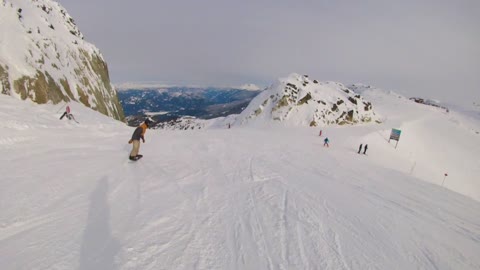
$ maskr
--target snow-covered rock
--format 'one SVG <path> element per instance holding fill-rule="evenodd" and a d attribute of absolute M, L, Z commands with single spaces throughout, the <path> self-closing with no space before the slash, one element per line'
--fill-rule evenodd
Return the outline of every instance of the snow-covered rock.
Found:
<path fill-rule="evenodd" d="M 306 75 L 300 75 L 294 73 L 285 78 L 279 80 L 257 96 L 239 116 L 237 120 L 237 124 L 244 124 L 251 121 L 278 121 L 283 122 L 288 125 L 299 126 L 314 126 L 337 125 L 364 123 L 379 121 L 379 116 L 374 112 L 371 102 L 365 100 L 361 95 L 356 93 L 342 84 L 334 82 L 320 82 L 316 80 L 312 80 Z"/>
<path fill-rule="evenodd" d="M 84 37 L 76 25 L 73 19 L 61 5 L 51 0 L 1 0 L 0 8 L 0 92 L 21 99 L 29 99 L 40 104 L 51 102 L 55 104 L 61 102 L 77 101 L 82 103 L 86 106 L 119 120 L 124 118 L 123 111 L 116 95 L 116 91 L 110 82 L 107 65 L 99 50 L 93 45 L 85 41 Z"/>
<path fill-rule="evenodd" d="M 233 114 L 225 117 L 220 117 L 212 119 L 200 119 L 195 117 L 189 116 L 185 116 L 174 119 L 167 121 L 154 123 L 151 128 L 153 129 L 172 130 L 190 130 L 213 129 L 222 129 L 232 127 L 232 123 L 234 122 L 237 115 Z M 139 119 L 138 123 L 140 124 L 143 119 Z M 128 117 L 126 117 L 127 121 L 129 121 Z"/>
<path fill-rule="evenodd" d="M 199 119 L 198 118 L 185 116 L 186 117 L 181 117 L 177 119 L 159 123 L 156 123 L 153 128 L 155 129 L 176 130 L 192 130 L 205 128 L 206 124 L 210 121 L 207 120 Z"/>

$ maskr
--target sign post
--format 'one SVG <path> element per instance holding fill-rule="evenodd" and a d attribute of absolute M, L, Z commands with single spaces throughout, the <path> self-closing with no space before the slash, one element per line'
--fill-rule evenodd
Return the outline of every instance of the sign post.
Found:
<path fill-rule="evenodd" d="M 392 128 L 392 129 L 388 143 L 389 142 L 391 141 L 389 140 L 396 140 L 397 142 L 395 148 L 396 149 L 398 145 L 399 139 L 400 138 L 401 130 L 395 129 Z"/>
<path fill-rule="evenodd" d="M 445 180 L 448 175 L 446 172 L 444 175 L 444 178 L 442 184 L 442 188 L 444 185 Z"/>

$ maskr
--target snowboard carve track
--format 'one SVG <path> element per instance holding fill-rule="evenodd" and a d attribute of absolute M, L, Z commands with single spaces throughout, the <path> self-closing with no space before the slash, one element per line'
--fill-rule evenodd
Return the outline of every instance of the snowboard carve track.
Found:
<path fill-rule="evenodd" d="M 271 255 L 270 256 L 266 241 L 264 237 L 264 231 L 260 222 L 254 196 L 256 188 L 254 186 L 249 192 L 249 203 L 252 209 L 253 220 L 251 220 L 250 224 L 252 231 L 253 236 L 257 243 L 258 249 L 261 253 L 266 256 L 267 263 L 268 269 L 273 270 L 274 268 Z M 253 171 L 251 175 L 253 180 Z"/>

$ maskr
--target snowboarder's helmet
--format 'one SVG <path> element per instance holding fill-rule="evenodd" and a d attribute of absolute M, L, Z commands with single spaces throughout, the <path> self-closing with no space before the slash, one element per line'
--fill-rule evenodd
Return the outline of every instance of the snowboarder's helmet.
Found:
<path fill-rule="evenodd" d="M 154 121 L 150 118 L 148 118 L 144 121 L 147 126 L 150 127 L 153 122 Z"/>

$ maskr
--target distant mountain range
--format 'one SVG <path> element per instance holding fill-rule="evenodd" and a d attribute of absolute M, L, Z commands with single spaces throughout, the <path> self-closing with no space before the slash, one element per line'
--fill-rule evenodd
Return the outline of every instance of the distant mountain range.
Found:
<path fill-rule="evenodd" d="M 330 82 L 322 82 L 310 79 L 308 75 L 301 75 L 294 73 L 287 77 L 279 79 L 263 91 L 257 91 L 227 88 L 174 87 L 160 86 L 150 88 L 134 89 L 126 89 L 119 87 L 118 96 L 125 112 L 128 125 L 135 126 L 142 122 L 147 116 L 152 117 L 156 123 L 153 128 L 186 130 L 191 129 L 200 129 L 212 127 L 227 127 L 258 123 L 256 124 L 280 123 L 291 126 L 309 126 L 350 125 L 373 122 L 380 123 L 380 117 L 374 112 L 372 103 L 361 96 L 360 92 L 371 87 L 359 85 L 346 86 L 340 83 Z"/>
<path fill-rule="evenodd" d="M 238 114 L 243 111 L 254 97 L 258 95 L 261 91 L 257 90 L 250 90 L 236 88 L 194 87 L 165 86 L 163 87 L 143 87 L 140 89 L 119 87 L 118 93 L 118 97 L 123 107 L 126 118 L 129 125 L 136 125 L 147 116 L 151 117 L 158 123 L 174 120 L 185 116 L 203 119 L 208 119 L 226 116 L 232 114 Z"/>

